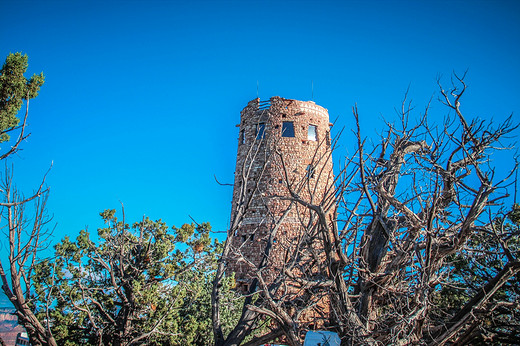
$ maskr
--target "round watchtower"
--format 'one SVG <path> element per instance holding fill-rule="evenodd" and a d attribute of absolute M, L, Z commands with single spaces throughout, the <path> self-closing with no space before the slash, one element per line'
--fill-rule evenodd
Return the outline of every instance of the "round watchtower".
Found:
<path fill-rule="evenodd" d="M 231 216 L 231 226 L 234 231 L 232 242 L 233 254 L 227 265 L 230 272 L 235 272 L 238 285 L 245 289 L 255 273 L 263 272 L 265 282 L 271 282 L 285 265 L 289 252 L 300 244 L 304 233 L 308 235 L 316 221 L 301 201 L 316 205 L 334 203 L 334 181 L 331 152 L 330 125 L 328 111 L 311 101 L 307 102 L 276 97 L 272 97 L 269 101 L 252 100 L 242 111 L 239 127 L 239 136 Z"/>

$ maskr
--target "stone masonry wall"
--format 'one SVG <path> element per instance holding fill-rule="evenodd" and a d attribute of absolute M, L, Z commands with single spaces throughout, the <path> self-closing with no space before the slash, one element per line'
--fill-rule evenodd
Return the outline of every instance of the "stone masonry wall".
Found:
<path fill-rule="evenodd" d="M 238 225 L 233 240 L 234 257 L 229 263 L 229 270 L 235 272 L 238 284 L 247 285 L 264 257 L 266 246 L 270 237 L 273 245 L 268 258 L 267 271 L 262 273 L 271 282 L 283 267 L 288 253 L 297 245 L 304 229 L 310 230 L 312 222 L 308 209 L 289 201 L 289 187 L 300 197 L 310 203 L 318 203 L 325 196 L 334 196 L 334 182 L 331 153 L 330 126 L 328 113 L 326 109 L 311 102 L 272 97 L 269 101 L 251 100 L 241 113 L 241 121 L 239 125 L 239 136 L 231 216 L 232 224 Z M 293 135 L 289 124 L 284 127 L 284 122 L 293 124 L 294 136 L 287 137 L 282 135 L 282 129 L 286 130 L 285 135 Z M 315 126 L 316 136 L 309 132 L 309 125 Z"/>

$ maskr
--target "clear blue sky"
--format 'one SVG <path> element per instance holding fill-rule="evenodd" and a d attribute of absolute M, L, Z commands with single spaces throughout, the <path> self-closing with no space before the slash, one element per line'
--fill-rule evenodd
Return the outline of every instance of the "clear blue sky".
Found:
<path fill-rule="evenodd" d="M 338 118 L 335 130 L 352 127 L 351 107 L 357 102 L 362 120 L 363 134 L 375 136 L 381 126 L 381 118 L 392 119 L 407 87 L 417 109 L 421 109 L 436 91 L 436 77 L 442 75 L 446 84 L 452 71 L 463 72 L 468 69 L 468 92 L 462 104 L 467 115 L 499 120 L 520 109 L 520 1 L 136 1 L 20 1 L 2 0 L 0 4 L 0 56 L 2 61 L 8 53 L 20 51 L 29 55 L 30 73 L 44 71 L 46 82 L 38 98 L 31 102 L 29 129 L 32 134 L 14 162 L 17 184 L 29 194 L 53 162 L 48 178 L 51 191 L 49 210 L 57 224 L 55 236 L 57 241 L 66 234 L 75 235 L 88 224 L 92 232 L 99 224 L 98 212 L 106 208 L 120 208 L 119 201 L 124 203 L 129 222 L 137 221 L 144 214 L 179 226 L 194 217 L 198 222 L 210 221 L 216 230 L 224 231 L 229 221 L 231 189 L 217 185 L 213 176 L 226 183 L 233 180 L 240 110 L 257 95 L 257 80 L 261 99 L 276 95 L 303 100 L 311 100 L 311 81 L 314 85 L 314 101 L 328 109 L 332 120 Z M 335 156 L 336 162 L 353 150 L 354 140 L 347 134 Z M 446 109 L 435 103 L 430 114 L 439 118 L 446 114 Z"/>

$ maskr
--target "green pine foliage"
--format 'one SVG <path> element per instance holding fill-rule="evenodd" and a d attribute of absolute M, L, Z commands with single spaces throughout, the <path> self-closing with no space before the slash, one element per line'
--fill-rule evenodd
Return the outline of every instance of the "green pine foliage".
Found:
<path fill-rule="evenodd" d="M 10 140 L 8 132 L 16 127 L 19 123 L 19 119 L 17 115 L 21 108 L 24 100 L 28 100 L 37 96 L 40 89 L 44 82 L 44 77 L 43 73 L 35 74 L 29 79 L 24 76 L 28 67 L 28 57 L 19 53 L 15 53 L 7 56 L 0 72 L 0 143 Z"/>
<path fill-rule="evenodd" d="M 520 205 L 515 204 L 509 212 L 504 215 L 493 220 L 493 227 L 474 234 L 464 251 L 450 256 L 446 260 L 451 266 L 451 272 L 445 284 L 435 297 L 437 309 L 432 316 L 445 321 L 446 315 L 452 316 L 474 296 L 477 291 L 494 277 L 506 264 L 510 259 L 506 255 L 503 247 L 507 248 L 512 258 L 517 259 L 520 254 Z M 511 344 L 520 343 L 520 280 L 519 275 L 508 281 L 499 289 L 482 309 L 473 311 L 477 317 L 474 323 L 465 330 L 465 342 L 469 344 Z"/>
<path fill-rule="evenodd" d="M 60 345 L 90 344 L 119 345 L 138 344 L 161 345 L 207 345 L 212 343 L 211 314 L 210 296 L 217 257 L 221 250 L 222 243 L 210 238 L 211 227 L 207 222 L 199 225 L 186 224 L 179 228 L 170 228 L 161 220 L 153 221 L 147 218 L 130 226 L 117 218 L 115 210 L 106 210 L 100 214 L 107 226 L 98 230 L 96 238 L 83 229 L 73 242 L 68 236 L 55 246 L 55 259 L 41 262 L 36 268 L 35 293 L 39 299 L 38 308 L 40 319 L 50 318 L 54 336 Z M 233 291 L 234 281 L 232 277 L 225 282 L 225 303 L 230 304 L 224 318 L 231 326 L 240 315 Z"/>

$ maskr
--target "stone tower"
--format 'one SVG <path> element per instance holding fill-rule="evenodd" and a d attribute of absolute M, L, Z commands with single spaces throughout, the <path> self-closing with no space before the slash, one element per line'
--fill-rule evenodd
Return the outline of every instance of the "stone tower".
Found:
<path fill-rule="evenodd" d="M 313 228 L 316 221 L 309 209 L 291 198 L 296 196 L 307 203 L 331 205 L 334 201 L 334 181 L 331 152 L 330 124 L 327 110 L 311 101 L 307 102 L 276 97 L 272 97 L 269 101 L 252 100 L 242 111 L 239 127 L 239 136 L 231 216 L 231 226 L 234 231 L 232 258 L 229 262 L 229 271 L 235 272 L 238 287 L 246 291 L 254 275 L 260 268 L 266 282 L 272 282 L 282 272 L 290 253 L 294 253 L 294 249 L 302 244 L 302 234 L 312 232 L 318 233 Z M 305 261 L 306 255 L 302 255 L 301 261 Z"/>

